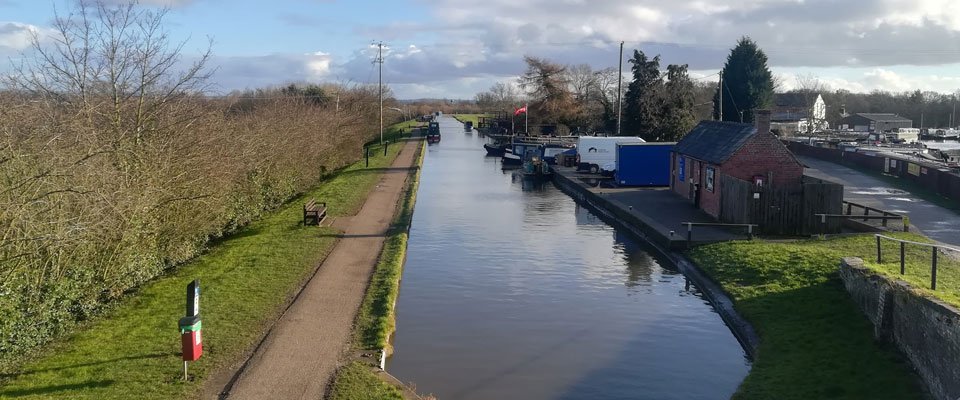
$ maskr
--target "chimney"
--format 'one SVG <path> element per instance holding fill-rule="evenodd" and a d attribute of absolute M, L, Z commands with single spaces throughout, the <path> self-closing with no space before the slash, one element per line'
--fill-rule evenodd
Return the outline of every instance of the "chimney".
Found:
<path fill-rule="evenodd" d="M 759 133 L 770 133 L 771 129 L 771 111 L 768 109 L 761 109 L 754 112 L 755 127 Z"/>

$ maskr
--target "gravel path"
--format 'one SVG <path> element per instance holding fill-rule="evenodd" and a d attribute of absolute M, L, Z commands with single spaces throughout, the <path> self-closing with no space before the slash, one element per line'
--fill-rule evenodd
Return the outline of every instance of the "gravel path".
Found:
<path fill-rule="evenodd" d="M 391 223 L 419 146 L 420 141 L 407 141 L 390 169 L 385 170 L 378 184 L 367 199 L 359 213 L 350 219 L 343 236 L 298 297 L 276 324 L 269 335 L 253 355 L 227 395 L 228 399 L 319 399 L 323 397 L 343 352 L 347 351 L 355 318 L 385 239 L 384 235 Z"/>

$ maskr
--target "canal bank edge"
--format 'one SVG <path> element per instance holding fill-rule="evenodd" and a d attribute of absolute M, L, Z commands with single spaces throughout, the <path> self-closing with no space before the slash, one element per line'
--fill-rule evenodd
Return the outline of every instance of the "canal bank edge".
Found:
<path fill-rule="evenodd" d="M 588 190 L 584 184 L 575 181 L 563 174 L 555 173 L 552 181 L 562 190 L 578 202 L 587 206 L 609 222 L 625 229 L 637 238 L 647 243 L 662 256 L 672 262 L 683 275 L 697 286 L 718 313 L 737 339 L 748 356 L 751 360 L 755 358 L 760 339 L 752 325 L 735 310 L 733 302 L 720 286 L 715 282 L 699 267 L 682 254 L 673 250 L 676 246 L 675 239 L 661 235 L 660 231 L 602 196 Z"/>
<path fill-rule="evenodd" d="M 397 206 L 393 223 L 371 278 L 353 328 L 353 346 L 355 350 L 342 364 L 334 376 L 325 398 L 336 399 L 378 398 L 370 389 L 388 385 L 396 389 L 406 399 L 421 399 L 417 392 L 383 369 L 383 362 L 392 351 L 389 341 L 395 330 L 396 304 L 402 272 L 406 259 L 407 240 L 414 210 L 426 146 L 421 140 L 417 158 L 414 162 L 401 202 Z M 379 393 L 379 398 L 396 397 L 392 394 Z"/>
<path fill-rule="evenodd" d="M 840 277 L 851 297 L 874 326 L 874 335 L 877 340 L 892 343 L 907 357 L 924 382 L 934 398 L 941 400 L 952 400 L 960 398 L 960 355 L 960 310 L 937 299 L 921 295 L 907 282 L 887 277 L 868 269 L 861 258 L 848 257 L 842 259 L 839 268 Z"/>

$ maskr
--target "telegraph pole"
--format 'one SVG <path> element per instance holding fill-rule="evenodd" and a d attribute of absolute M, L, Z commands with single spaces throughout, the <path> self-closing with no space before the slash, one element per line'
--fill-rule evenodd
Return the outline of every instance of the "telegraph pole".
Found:
<path fill-rule="evenodd" d="M 723 69 L 719 73 L 719 111 L 718 120 L 723 122 Z"/>
<path fill-rule="evenodd" d="M 380 139 L 380 145 L 383 146 L 383 101 L 382 78 L 382 67 L 383 63 L 382 50 L 383 45 L 382 41 L 378 43 L 378 54 L 377 63 L 379 64 L 378 73 L 378 89 L 379 109 L 379 113 Z"/>
<path fill-rule="evenodd" d="M 622 40 L 620 44 L 619 57 L 619 66 L 618 81 L 617 104 L 618 109 L 617 112 L 617 128 L 616 136 L 621 136 L 622 103 L 622 63 L 624 42 Z"/>

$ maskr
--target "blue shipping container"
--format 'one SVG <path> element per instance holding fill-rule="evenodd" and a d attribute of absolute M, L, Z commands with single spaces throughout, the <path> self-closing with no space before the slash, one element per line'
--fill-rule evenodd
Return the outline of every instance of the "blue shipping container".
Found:
<path fill-rule="evenodd" d="M 670 178 L 670 154 L 676 143 L 672 142 L 657 142 L 653 143 L 617 143 L 616 158 L 616 166 L 615 179 L 620 186 L 669 186 Z"/>

